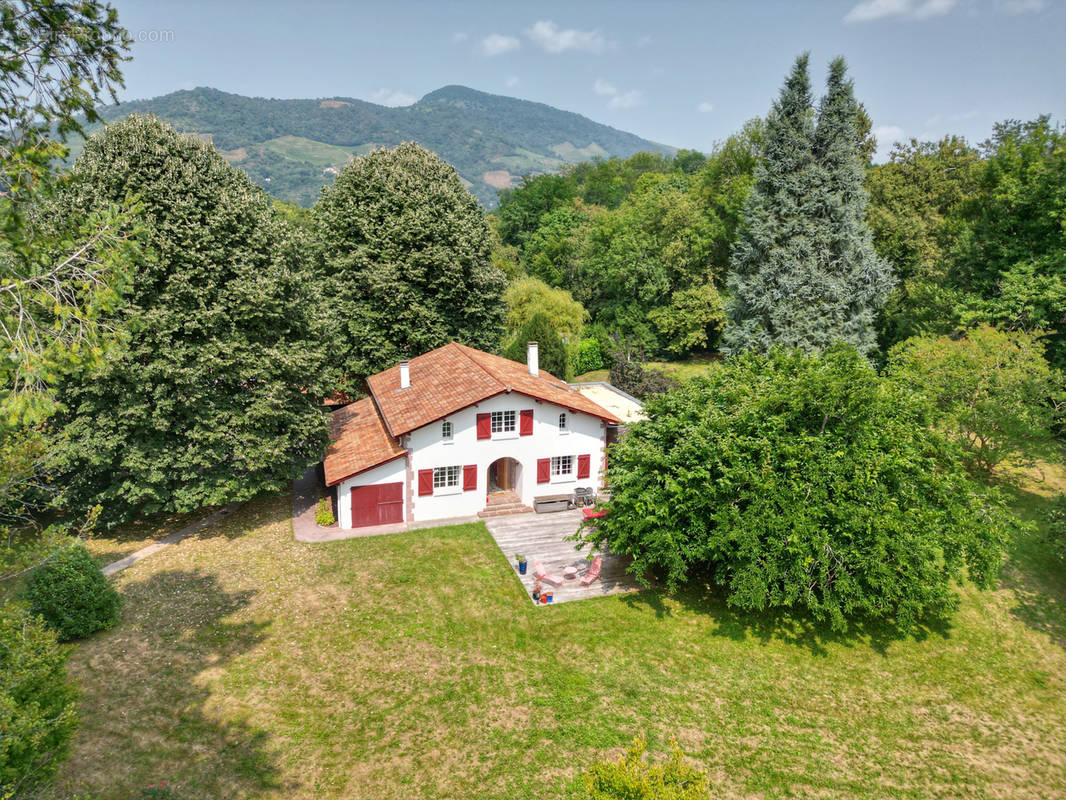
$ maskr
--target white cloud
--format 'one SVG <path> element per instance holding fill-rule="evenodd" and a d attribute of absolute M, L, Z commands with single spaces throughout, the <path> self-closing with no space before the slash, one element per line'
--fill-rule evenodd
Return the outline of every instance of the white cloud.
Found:
<path fill-rule="evenodd" d="M 877 156 L 883 159 L 887 159 L 892 150 L 895 143 L 905 139 L 905 132 L 901 127 L 894 125 L 875 126 L 871 131 L 877 141 Z"/>
<path fill-rule="evenodd" d="M 998 0 L 997 7 L 1001 12 L 1013 15 L 1017 15 L 1029 13 L 1039 13 L 1045 10 L 1048 6 L 1047 0 Z"/>
<path fill-rule="evenodd" d="M 513 88 L 519 84 L 519 78 L 516 76 L 508 76 L 505 81 L 505 86 L 509 88 Z"/>
<path fill-rule="evenodd" d="M 469 37 L 468 33 L 462 32 L 457 32 L 453 34 L 453 35 L 451 40 L 453 44 L 460 44 L 466 41 Z"/>
<path fill-rule="evenodd" d="M 413 104 L 418 98 L 410 93 L 399 90 L 388 88 L 381 88 L 372 93 L 369 98 L 370 101 L 381 105 L 390 106 L 405 106 Z"/>
<path fill-rule="evenodd" d="M 891 18 L 917 20 L 923 20 L 947 14 L 957 6 L 957 0 L 865 0 L 852 8 L 842 20 L 847 23 L 858 22 L 867 22 Z"/>
<path fill-rule="evenodd" d="M 533 42 L 549 53 L 556 54 L 568 51 L 595 53 L 601 53 L 609 46 L 606 40 L 597 30 L 587 31 L 581 31 L 574 29 L 560 29 L 553 21 L 543 20 L 535 23 L 526 33 Z"/>
<path fill-rule="evenodd" d="M 697 111 L 701 113 L 709 113 L 713 111 L 713 106 L 710 102 L 704 101 L 697 104 Z"/>
<path fill-rule="evenodd" d="M 493 33 L 483 39 L 480 44 L 481 51 L 485 56 L 490 57 L 498 56 L 521 47 L 521 41 L 516 37 Z"/>
<path fill-rule="evenodd" d="M 593 85 L 594 92 L 598 95 L 608 97 L 608 108 L 619 110 L 630 109 L 640 104 L 643 99 L 643 93 L 638 90 L 621 91 L 611 83 L 601 78 L 597 78 Z"/>

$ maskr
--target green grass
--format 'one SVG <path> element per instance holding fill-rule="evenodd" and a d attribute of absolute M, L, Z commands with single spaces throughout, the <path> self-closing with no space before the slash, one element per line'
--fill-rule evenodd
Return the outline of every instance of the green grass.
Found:
<path fill-rule="evenodd" d="M 962 587 L 962 606 L 949 628 L 898 641 L 874 629 L 839 638 L 801 618 L 737 614 L 712 593 L 690 592 L 672 598 L 655 591 L 535 608 L 526 599 L 509 563 L 481 524 L 322 544 L 293 542 L 287 496 L 253 501 L 228 520 L 121 573 L 116 582 L 125 600 L 121 625 L 76 647 L 70 665 L 84 692 L 82 726 L 59 781 L 60 797 L 89 793 L 103 800 L 128 800 L 139 787 L 162 780 L 192 798 L 560 798 L 567 779 L 596 758 L 616 753 L 636 734 L 647 734 L 652 755 L 662 755 L 675 736 L 690 758 L 710 771 L 717 797 L 1048 797 L 1066 794 L 1066 607 L 1063 570 L 1043 557 L 1039 531 L 1019 542 L 998 591 Z M 1056 487 L 1012 487 L 1020 508 L 1035 518 Z M 130 535 L 92 542 L 102 552 L 136 547 Z"/>
<path fill-rule="evenodd" d="M 351 150 L 301 137 L 287 135 L 262 142 L 262 147 L 286 158 L 302 161 L 306 161 L 321 167 L 332 166 L 342 166 L 351 158 Z"/>

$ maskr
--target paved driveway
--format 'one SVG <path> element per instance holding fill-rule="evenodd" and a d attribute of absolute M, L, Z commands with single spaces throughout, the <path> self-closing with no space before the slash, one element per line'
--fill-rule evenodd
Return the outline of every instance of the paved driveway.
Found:
<path fill-rule="evenodd" d="M 529 563 L 526 576 L 518 576 L 530 597 L 533 587 L 533 563 L 538 560 L 542 562 L 549 573 L 561 576 L 565 566 L 576 566 L 580 577 L 589 566 L 587 545 L 582 550 L 564 538 L 577 531 L 582 519 L 581 511 L 574 510 L 543 514 L 527 513 L 485 519 L 485 523 L 501 550 L 514 567 L 514 554 L 523 554 Z M 605 554 L 603 560 L 600 579 L 588 587 L 580 587 L 580 578 L 564 581 L 563 585 L 554 589 L 553 603 L 564 602 L 641 589 L 633 577 L 624 573 L 628 561 L 619 555 Z"/>

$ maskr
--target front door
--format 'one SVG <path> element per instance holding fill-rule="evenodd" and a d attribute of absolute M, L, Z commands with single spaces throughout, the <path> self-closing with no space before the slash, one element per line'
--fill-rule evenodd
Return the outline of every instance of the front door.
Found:
<path fill-rule="evenodd" d="M 508 491 L 514 490 L 514 462 L 509 459 L 501 459 L 490 465 L 489 470 L 488 481 L 489 493 Z"/>

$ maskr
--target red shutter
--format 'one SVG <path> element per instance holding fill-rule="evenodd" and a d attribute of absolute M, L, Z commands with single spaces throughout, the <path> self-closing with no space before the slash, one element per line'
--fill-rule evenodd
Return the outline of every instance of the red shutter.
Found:
<path fill-rule="evenodd" d="M 418 470 L 418 494 L 421 496 L 433 494 L 433 469 Z"/>
<path fill-rule="evenodd" d="M 465 465 L 463 468 L 463 492 L 477 489 L 477 465 Z"/>
<path fill-rule="evenodd" d="M 533 409 L 530 409 L 520 411 L 520 436 L 528 436 L 533 434 Z"/>
<path fill-rule="evenodd" d="M 590 455 L 578 455 L 577 462 L 577 479 L 586 479 L 590 477 Z"/>
<path fill-rule="evenodd" d="M 538 484 L 550 482 L 550 458 L 537 459 L 537 482 Z"/>
<path fill-rule="evenodd" d="M 487 413 L 480 413 L 476 415 L 476 433 L 477 439 L 487 439 L 491 438 L 491 414 Z"/>

